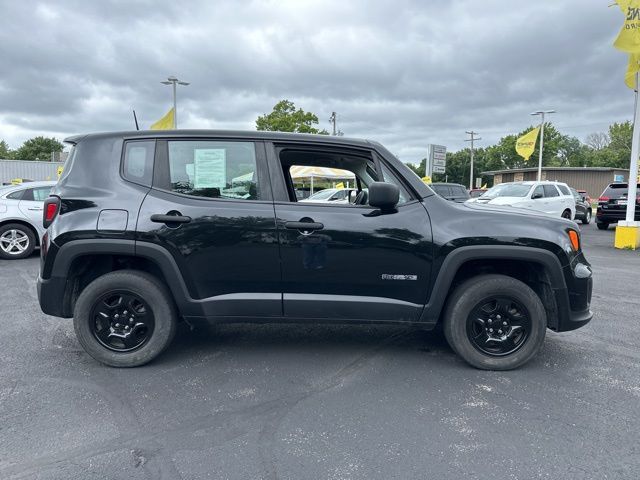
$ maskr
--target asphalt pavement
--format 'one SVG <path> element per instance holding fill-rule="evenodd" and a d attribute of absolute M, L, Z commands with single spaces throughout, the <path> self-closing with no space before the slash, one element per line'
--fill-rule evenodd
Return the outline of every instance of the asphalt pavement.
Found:
<path fill-rule="evenodd" d="M 593 321 L 581 330 L 559 334 L 548 331 L 545 347 L 535 359 L 520 370 L 500 373 L 475 370 L 456 357 L 439 334 L 389 326 L 231 325 L 201 327 L 192 332 L 184 324 L 170 349 L 150 365 L 134 369 L 113 369 L 100 365 L 83 352 L 75 338 L 71 321 L 45 316 L 38 308 L 34 281 L 38 270 L 38 256 L 21 261 L 0 261 L 0 479 L 436 479 L 640 479 L 640 252 L 613 250 L 613 229 L 603 232 L 590 225 L 582 229 L 584 249 L 594 268 Z"/>

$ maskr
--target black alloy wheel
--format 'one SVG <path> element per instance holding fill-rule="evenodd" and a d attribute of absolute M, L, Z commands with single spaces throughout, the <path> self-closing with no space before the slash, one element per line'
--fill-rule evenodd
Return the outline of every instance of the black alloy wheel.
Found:
<path fill-rule="evenodd" d="M 155 318 L 152 310 L 146 301 L 137 294 L 126 291 L 113 291 L 105 294 L 97 300 L 92 310 L 90 317 L 92 332 L 98 342 L 108 349 L 115 352 L 129 352 L 137 349 L 146 343 L 153 333 L 155 325 Z"/>
<path fill-rule="evenodd" d="M 484 299 L 473 308 L 467 319 L 467 334 L 470 341 L 476 349 L 486 355 L 498 357 L 512 354 L 520 348 L 526 342 L 531 330 L 531 323 L 530 314 L 522 304 L 515 299 L 503 296 L 495 296 Z"/>

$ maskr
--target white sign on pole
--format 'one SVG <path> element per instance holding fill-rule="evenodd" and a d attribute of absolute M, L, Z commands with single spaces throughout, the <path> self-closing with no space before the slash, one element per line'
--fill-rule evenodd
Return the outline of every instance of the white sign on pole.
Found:
<path fill-rule="evenodd" d="M 430 173 L 445 173 L 446 161 L 446 146 L 431 144 L 429 151 L 429 159 Z"/>

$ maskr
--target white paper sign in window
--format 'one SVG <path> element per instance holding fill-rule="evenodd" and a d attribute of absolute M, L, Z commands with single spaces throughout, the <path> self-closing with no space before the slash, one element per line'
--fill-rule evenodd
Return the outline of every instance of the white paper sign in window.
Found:
<path fill-rule="evenodd" d="M 219 149 L 194 149 L 194 189 L 220 188 L 221 189 L 226 187 L 226 148 Z"/>

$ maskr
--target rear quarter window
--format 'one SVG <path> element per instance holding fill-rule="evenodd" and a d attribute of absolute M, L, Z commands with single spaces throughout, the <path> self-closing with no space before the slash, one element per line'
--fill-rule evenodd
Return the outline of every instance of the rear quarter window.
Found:
<path fill-rule="evenodd" d="M 155 149 L 155 141 L 151 140 L 143 141 L 129 141 L 125 143 L 122 171 L 124 178 L 135 183 L 151 187 L 153 175 L 153 168 Z"/>
<path fill-rule="evenodd" d="M 558 184 L 560 185 L 557 185 L 558 188 L 563 195 L 572 195 L 568 188 L 566 186 L 562 185 Z"/>

